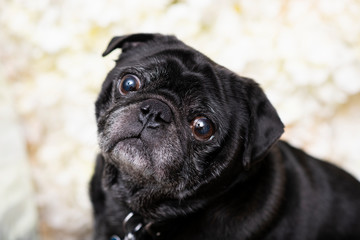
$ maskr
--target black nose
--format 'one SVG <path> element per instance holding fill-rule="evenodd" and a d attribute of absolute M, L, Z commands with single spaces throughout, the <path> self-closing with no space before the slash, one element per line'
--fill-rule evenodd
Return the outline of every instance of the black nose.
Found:
<path fill-rule="evenodd" d="M 172 114 L 171 110 L 168 105 L 163 102 L 159 100 L 151 99 L 150 99 L 143 102 L 140 107 L 139 120 L 143 125 L 147 125 L 147 127 L 154 128 L 156 128 L 160 126 L 165 123 L 170 123 L 172 119 Z"/>

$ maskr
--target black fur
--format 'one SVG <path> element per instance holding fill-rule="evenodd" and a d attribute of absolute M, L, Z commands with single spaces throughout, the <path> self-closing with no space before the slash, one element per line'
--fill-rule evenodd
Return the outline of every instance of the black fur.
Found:
<path fill-rule="evenodd" d="M 143 224 L 149 225 L 138 234 L 137 239 L 210 239 L 360 239 L 360 183 L 348 174 L 332 165 L 314 158 L 278 139 L 283 132 L 283 125 L 275 110 L 261 89 L 253 80 L 241 77 L 212 61 L 202 54 L 186 45 L 174 37 L 157 34 L 135 34 L 113 38 L 103 56 L 118 48 L 122 48 L 122 52 L 113 70 L 108 74 L 96 103 L 96 115 L 101 153 L 97 157 L 95 173 L 91 181 L 91 199 L 94 207 L 95 223 L 94 240 L 110 239 L 113 234 L 124 238 L 123 220 L 129 212 L 134 212 Z M 201 141 L 194 138 L 190 126 L 192 120 L 199 116 L 206 116 L 214 125 L 215 133 L 209 140 Z M 136 75 L 140 80 L 140 89 L 123 96 L 118 90 L 119 81 L 126 74 Z M 157 111 L 151 110 L 152 118 L 146 124 L 142 116 L 150 110 L 144 109 L 144 103 Z M 156 236 L 155 232 L 160 232 L 161 236 Z"/>

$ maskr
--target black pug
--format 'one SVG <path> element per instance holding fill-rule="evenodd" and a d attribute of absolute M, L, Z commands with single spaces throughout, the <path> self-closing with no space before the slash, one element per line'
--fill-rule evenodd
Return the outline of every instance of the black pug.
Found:
<path fill-rule="evenodd" d="M 347 173 L 328 163 L 316 159 L 280 140 L 284 127 L 277 113 L 257 83 L 250 79 L 238 76 L 172 36 L 156 34 L 134 34 L 112 38 L 103 56 L 118 48 L 122 48 L 122 53 L 106 79 L 96 103 L 96 115 L 101 153 L 97 156 L 95 173 L 91 181 L 91 199 L 94 207 L 95 223 L 94 240 L 162 239 L 179 240 L 240 239 L 360 239 L 360 183 Z"/>

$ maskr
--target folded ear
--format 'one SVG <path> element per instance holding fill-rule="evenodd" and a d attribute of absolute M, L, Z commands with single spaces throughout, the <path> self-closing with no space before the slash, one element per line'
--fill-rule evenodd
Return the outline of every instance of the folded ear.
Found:
<path fill-rule="evenodd" d="M 248 130 L 244 151 L 243 162 L 245 169 L 249 169 L 251 164 L 260 160 L 264 157 L 273 144 L 276 143 L 284 131 L 284 126 L 275 109 L 257 83 L 249 79 L 244 79 L 247 84 L 246 92 L 248 101 L 247 103 L 250 115 L 249 117 L 250 121 L 248 125 Z"/>
<path fill-rule="evenodd" d="M 107 48 L 102 55 L 103 57 L 107 55 L 113 51 L 114 49 L 121 48 L 125 51 L 129 49 L 137 46 L 141 44 L 142 43 L 152 40 L 157 37 L 161 36 L 160 34 L 156 34 L 138 33 L 139 34 L 134 34 L 119 36 L 113 37 L 109 44 L 108 44 Z"/>

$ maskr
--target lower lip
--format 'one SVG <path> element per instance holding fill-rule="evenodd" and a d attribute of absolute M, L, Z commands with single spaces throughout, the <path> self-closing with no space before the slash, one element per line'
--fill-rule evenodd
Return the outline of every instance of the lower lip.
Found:
<path fill-rule="evenodd" d="M 115 148 L 121 148 L 122 146 L 127 148 L 128 147 L 137 149 L 142 150 L 144 148 L 144 144 L 142 140 L 139 138 L 134 138 L 133 137 L 129 138 L 123 139 L 119 141 L 115 144 Z"/>
<path fill-rule="evenodd" d="M 124 163 L 130 164 L 139 167 L 147 167 L 148 165 L 151 161 L 148 155 L 147 154 L 146 147 L 141 139 L 137 138 L 127 138 L 122 140 L 117 143 L 116 144 L 112 151 L 112 155 L 113 153 L 114 155 L 115 160 L 116 158 L 120 160 Z"/>

